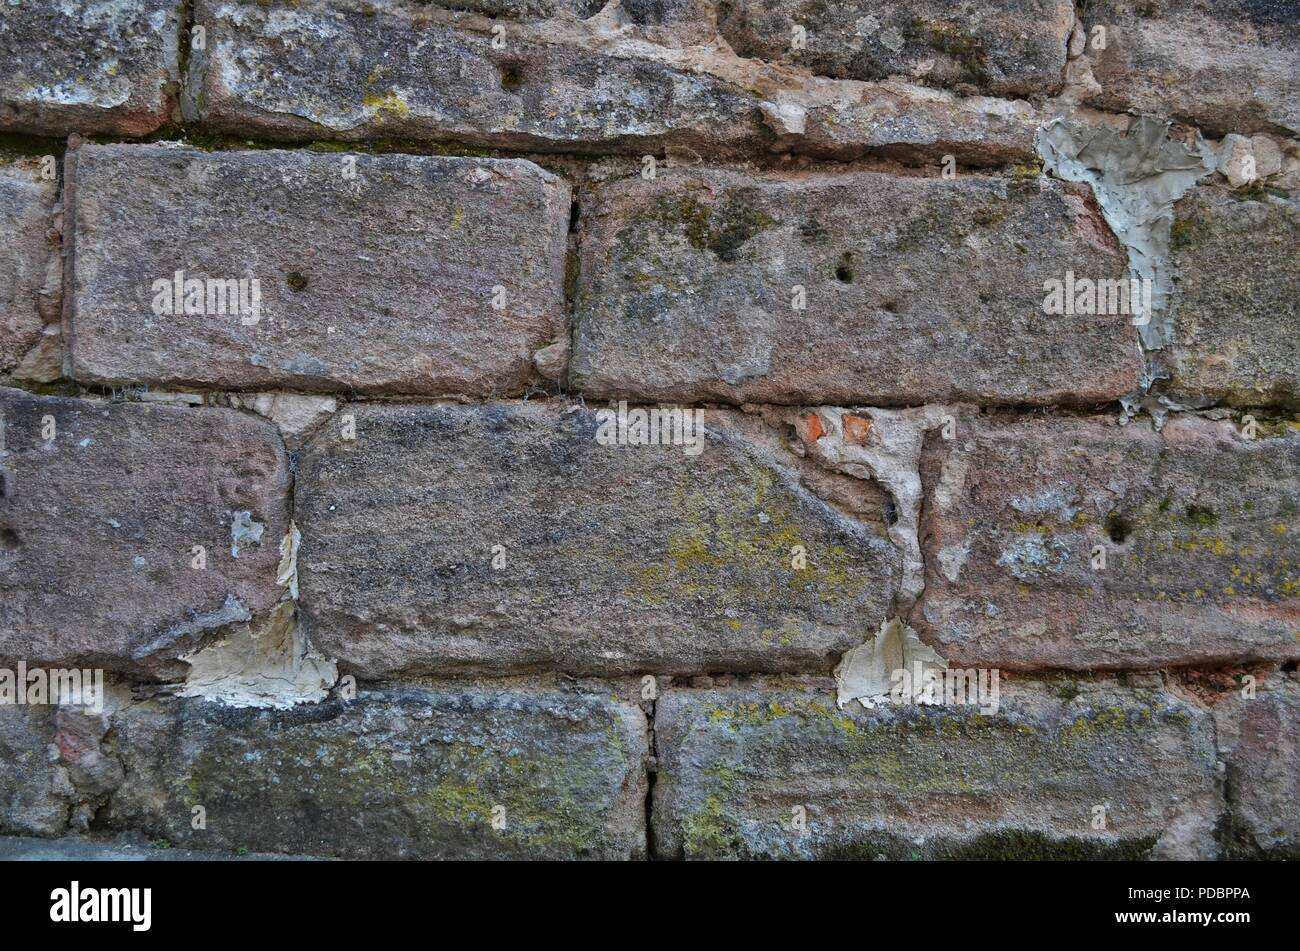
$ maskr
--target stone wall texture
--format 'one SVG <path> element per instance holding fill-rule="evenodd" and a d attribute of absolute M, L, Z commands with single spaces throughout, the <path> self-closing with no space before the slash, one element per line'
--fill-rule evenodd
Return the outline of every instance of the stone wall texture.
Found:
<path fill-rule="evenodd" d="M 610 859 L 1300 858 L 1300 1 L 939 0 L 12 0 L 0 5 L 0 835 L 321 858 Z"/>

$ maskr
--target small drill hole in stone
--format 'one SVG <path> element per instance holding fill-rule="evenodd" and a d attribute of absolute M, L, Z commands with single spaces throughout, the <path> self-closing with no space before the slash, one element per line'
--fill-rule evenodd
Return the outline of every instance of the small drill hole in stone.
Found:
<path fill-rule="evenodd" d="M 846 252 L 841 258 L 836 268 L 835 275 L 838 280 L 843 283 L 851 283 L 854 278 L 854 273 L 852 265 L 852 255 Z"/>
<path fill-rule="evenodd" d="M 523 74 L 521 69 L 515 64 L 511 64 L 504 67 L 501 74 L 501 84 L 503 89 L 510 90 L 518 88 L 523 82 Z"/>
<path fill-rule="evenodd" d="M 299 292 L 305 289 L 308 283 L 307 277 L 300 272 L 295 271 L 287 273 L 286 282 L 290 289 L 296 292 Z"/>
<path fill-rule="evenodd" d="M 1107 517 L 1105 527 L 1111 541 L 1117 544 L 1121 544 L 1125 542 L 1132 530 L 1132 524 L 1121 514 L 1112 514 Z"/>

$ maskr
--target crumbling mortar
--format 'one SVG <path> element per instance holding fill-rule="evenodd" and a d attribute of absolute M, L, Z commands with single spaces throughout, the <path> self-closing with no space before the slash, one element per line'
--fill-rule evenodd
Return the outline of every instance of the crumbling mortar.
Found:
<path fill-rule="evenodd" d="M 63 221 L 62 237 L 63 273 L 63 294 L 61 323 L 63 347 L 63 377 L 72 379 L 71 356 L 75 342 L 73 295 L 70 289 L 75 288 L 75 252 L 77 235 L 76 218 L 76 173 L 77 149 L 81 141 L 80 137 L 74 135 L 69 137 L 63 163 L 63 192 L 62 199 Z"/>

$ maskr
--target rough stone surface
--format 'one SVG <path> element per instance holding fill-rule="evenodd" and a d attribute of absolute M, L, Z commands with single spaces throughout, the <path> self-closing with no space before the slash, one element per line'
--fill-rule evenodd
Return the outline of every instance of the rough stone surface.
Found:
<path fill-rule="evenodd" d="M 842 160 L 874 154 L 929 163 L 948 153 L 973 166 L 1031 159 L 1034 110 L 1025 102 L 976 96 L 964 98 L 903 79 L 877 83 L 829 79 L 795 68 L 737 56 L 717 34 L 709 0 L 631 2 L 610 6 L 583 22 L 562 15 L 539 23 L 528 11 L 468 8 L 469 14 L 387 0 L 372 4 L 307 2 L 286 13 L 238 3 L 200 0 L 197 16 L 219 40 L 190 61 L 188 115 L 219 131 L 238 135 L 250 129 L 270 139 L 412 140 L 581 153 L 659 154 L 688 151 L 711 159 L 761 155 L 769 149 Z M 477 11 L 509 18 L 484 20 Z"/>
<path fill-rule="evenodd" d="M 960 97 L 948 91 L 926 89 L 898 82 L 870 83 L 840 83 L 830 95 L 820 96 L 797 93 L 776 93 L 763 106 L 765 118 L 778 138 L 774 148 L 824 159 L 848 161 L 868 156 L 880 156 L 914 164 L 940 165 L 948 155 L 961 165 L 992 166 L 1035 162 L 1034 136 L 1042 117 L 1028 102 L 984 97 Z"/>
<path fill-rule="evenodd" d="M 273 425 L 234 411 L 167 407 L 34 396 L 18 390 L 0 389 L 0 412 L 5 428 L 0 505 L 0 658 L 50 666 L 102 667 L 142 676 L 183 675 L 185 667 L 174 659 L 231 623 L 270 608 L 285 591 L 277 583 L 278 545 L 288 529 L 289 473 L 283 447 Z M 206 569 L 192 569 L 194 545 L 206 549 Z"/>
<path fill-rule="evenodd" d="M 174 0 L 9 0 L 0 19 L 0 130 L 46 135 L 65 135 L 72 132 L 130 136 L 145 136 L 167 122 L 174 99 L 173 91 L 178 75 L 178 35 L 182 3 Z"/>
<path fill-rule="evenodd" d="M 51 751 L 55 735 L 54 715 L 50 706 L 21 706 L 0 704 L 0 833 L 8 835 L 55 835 L 64 830 L 68 817 L 68 807 L 65 800 L 56 793 L 57 775 Z"/>
<path fill-rule="evenodd" d="M 1189 417 L 1171 419 L 1158 434 L 1144 421 L 1121 427 L 1101 418 L 1014 419 L 967 416 L 957 420 L 954 440 L 931 439 L 921 464 L 928 499 L 920 533 L 927 558 L 927 584 L 911 625 L 952 664 L 1008 668 L 1063 667 L 1077 670 L 1286 660 L 1300 657 L 1300 535 L 1296 515 L 1300 508 L 1300 431 L 1278 436 L 1265 427 L 1256 441 L 1245 440 L 1230 424 Z M 1097 545 L 1105 549 L 1105 568 L 1092 568 Z"/>
<path fill-rule="evenodd" d="M 53 209 L 58 189 L 56 180 L 42 180 L 40 159 L 6 161 L 0 158 L 0 379 L 12 375 L 40 340 L 47 321 L 57 322 L 60 273 L 57 233 L 54 229 Z"/>
<path fill-rule="evenodd" d="M 1022 403 L 1093 402 L 1116 398 L 1136 386 L 1139 364 L 1135 334 L 1125 315 L 1050 316 L 1044 313 L 1044 280 L 1065 280 L 1067 270 L 1096 279 L 1123 277 L 1123 257 L 1085 193 L 1046 179 L 903 177 L 870 172 L 776 176 L 725 170 L 693 170 L 602 185 L 584 205 L 581 221 L 581 277 L 577 299 L 571 385 L 592 395 L 631 398 L 888 405 L 961 400 Z M 806 310 L 795 306 L 796 287 L 804 287 Z"/>
<path fill-rule="evenodd" d="M 1169 356 L 1170 390 L 1178 396 L 1210 398 L 1249 407 L 1270 403 L 1300 407 L 1300 271 L 1300 202 L 1283 200 L 1266 193 L 1250 200 L 1200 187 L 1177 204 L 1170 248 L 1178 270 L 1176 332 Z"/>
<path fill-rule="evenodd" d="M 1300 858 L 1300 343 L 1299 0 L 0 0 L 0 859 L 888 858 Z M 89 668 L 95 695 L 12 695 L 21 667 Z M 903 704 L 901 672 L 982 686 L 977 697 Z M 1146 283 L 1134 314 L 1126 278 Z"/>
<path fill-rule="evenodd" d="M 1212 4 L 1193 0 L 1099 0 L 1085 6 L 1084 23 L 1090 40 L 1085 53 L 1101 92 L 1089 98 L 1091 104 L 1116 111 L 1146 112 L 1188 122 L 1213 135 L 1275 131 L 1293 135 L 1300 131 L 1300 102 L 1295 93 L 1300 70 L 1300 5 L 1293 0 L 1217 0 Z M 1098 25 L 1105 27 L 1105 49 L 1098 49 L 1091 40 Z"/>
<path fill-rule="evenodd" d="M 1036 685 L 1002 685 L 999 712 L 985 717 L 969 706 L 891 706 L 867 711 L 855 703 L 840 711 L 830 690 L 744 688 L 666 691 L 656 706 L 657 777 L 653 792 L 652 829 L 656 855 L 693 858 L 984 858 L 1205 857 L 1214 855 L 1213 824 L 1221 803 L 1215 777 L 1214 726 L 1206 714 L 1162 692 L 1088 683 L 1073 699 Z M 806 828 L 799 832 L 792 824 L 797 806 L 806 813 Z M 1105 829 L 1093 828 L 1096 805 L 1104 807 Z"/>
<path fill-rule="evenodd" d="M 653 41 L 668 46 L 712 43 L 716 36 L 717 0 L 620 0 L 617 15 L 630 24 L 632 31 Z M 592 8 L 611 9 L 601 0 L 591 0 Z"/>
<path fill-rule="evenodd" d="M 304 536 L 298 562 L 304 625 L 316 648 L 365 678 L 404 672 L 551 670 L 591 673 L 700 673 L 717 670 L 830 670 L 842 652 L 863 642 L 888 614 L 901 572 L 901 553 L 887 540 L 886 496 L 875 483 L 825 471 L 792 455 L 775 429 L 734 412 L 710 412 L 705 419 L 709 439 L 694 457 L 678 446 L 600 445 L 596 414 L 553 401 L 475 406 L 353 406 L 356 440 L 341 439 L 343 413 L 319 430 L 299 463 L 295 516 Z M 797 546 L 802 546 L 807 565 L 796 568 Z"/>
<path fill-rule="evenodd" d="M 1216 705 L 1214 713 L 1227 767 L 1227 795 L 1232 815 L 1225 835 L 1227 853 L 1234 858 L 1300 858 L 1300 683 L 1293 677 L 1258 690 L 1250 700 L 1238 694 Z"/>
<path fill-rule="evenodd" d="M 240 711 L 195 701 L 164 701 L 134 706 L 117 718 L 118 746 L 127 777 L 102 816 L 105 829 L 137 828 L 189 848 L 259 851 L 357 858 L 635 858 L 645 856 L 646 719 L 638 706 L 600 693 L 447 686 L 361 692 L 355 701 L 333 701 L 292 712 Z M 191 828 L 193 806 L 206 807 L 206 830 Z M 492 827 L 495 816 L 505 820 L 503 830 Z"/>
<path fill-rule="evenodd" d="M 842 78 L 874 80 L 898 75 L 926 85 L 975 89 L 996 94 L 1050 94 L 1060 86 L 1066 59 L 1066 42 L 1074 23 L 1074 4 L 1068 0 L 1006 0 L 958 5 L 942 0 L 898 0 L 894 3 L 862 0 L 720 0 L 719 31 L 740 55 L 797 63 L 817 73 Z M 795 48 L 792 31 L 799 25 L 807 33 L 802 48 Z"/>
<path fill-rule="evenodd" d="M 58 839 L 46 839 L 18 836 L 0 837 L 0 861 L 81 862 L 95 861 L 124 862 L 156 861 L 160 862 L 217 861 L 303 861 L 310 857 L 249 853 L 219 853 L 170 848 L 161 843 L 149 843 L 137 837 L 66 837 Z"/>
<path fill-rule="evenodd" d="M 604 4 L 605 0 L 429 0 L 427 5 L 457 11 L 463 11 L 481 14 L 488 17 L 524 20 L 533 20 L 566 15 L 582 19 L 596 14 Z"/>
<path fill-rule="evenodd" d="M 76 154 L 76 249 L 71 353 L 73 373 L 80 381 L 251 388 L 273 385 L 313 390 L 487 395 L 520 392 L 535 378 L 531 354 L 565 332 L 563 275 L 570 198 L 567 184 L 527 161 L 407 156 L 344 156 L 283 151 L 221 152 L 150 146 L 85 146 Z M 177 269 L 190 278 L 258 279 L 261 298 L 258 312 L 157 315 L 154 281 L 173 281 Z"/>
<path fill-rule="evenodd" d="M 669 144 L 730 151 L 759 146 L 763 140 L 757 102 L 739 86 L 704 73 L 679 69 L 648 51 L 642 56 L 604 54 L 597 38 L 589 46 L 567 41 L 567 35 L 525 26 L 507 26 L 494 47 L 494 21 L 391 0 L 327 2 L 308 0 L 290 10 L 264 8 L 253 2 L 197 0 L 195 20 L 209 30 L 207 56 L 191 59 L 190 89 L 194 112 L 212 129 L 288 140 L 402 138 L 545 150 L 647 152 Z"/>

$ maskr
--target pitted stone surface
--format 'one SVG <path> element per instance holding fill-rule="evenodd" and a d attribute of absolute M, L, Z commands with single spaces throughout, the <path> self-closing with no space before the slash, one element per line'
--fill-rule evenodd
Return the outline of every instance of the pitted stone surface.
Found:
<path fill-rule="evenodd" d="M 1295 95 L 1296 78 L 1300 73 L 1300 36 L 1295 28 L 1300 19 L 1300 5 L 1293 0 L 1218 0 L 1214 3 L 1179 0 L 1152 3 L 1135 0 L 1101 0 L 1085 6 L 1083 20 L 1090 41 L 1085 52 L 1101 91 L 1087 100 L 1096 107 L 1122 112 L 1149 113 L 1190 123 L 1213 135 L 1277 131 L 1293 136 L 1300 132 L 1300 103 Z M 1093 38 L 1098 27 L 1105 27 L 1103 46 L 1099 49 Z"/>
<path fill-rule="evenodd" d="M 290 712 L 235 710 L 201 702 L 171 700 L 133 706 L 117 719 L 118 745 L 127 775 L 105 812 L 103 828 L 137 828 L 189 848 L 282 853 L 351 858 L 437 858 L 628 859 L 645 855 L 646 719 L 639 707 L 600 692 L 452 686 L 362 692 L 350 703 L 336 700 Z M 193 829 L 190 810 L 198 802 L 206 807 L 206 829 Z"/>
<path fill-rule="evenodd" d="M 73 289 L 72 373 L 82 382 L 251 389 L 272 386 L 319 391 L 487 395 L 520 393 L 536 380 L 532 353 L 565 335 L 564 262 L 570 201 L 568 184 L 527 161 L 395 155 L 339 155 L 294 151 L 211 152 L 163 146 L 84 146 L 76 154 L 76 277 Z M 224 305 L 208 286 L 210 281 L 234 282 Z"/>
<path fill-rule="evenodd" d="M 230 410 L 170 407 L 34 396 L 22 391 L 0 388 L 0 415 L 4 423 L 4 451 L 0 453 L 0 660 L 48 666 L 100 667 L 146 677 L 183 676 L 186 667 L 175 659 L 228 625 L 270 609 L 285 591 L 277 582 L 278 544 L 288 531 L 290 478 L 284 448 L 273 424 Z M 235 544 L 231 534 L 239 524 L 259 528 L 258 539 Z"/>
<path fill-rule="evenodd" d="M 41 159 L 0 160 L 0 380 L 12 375 L 40 340 L 48 318 L 56 323 L 60 276 L 58 256 L 58 240 L 53 217 L 58 185 L 54 178 L 43 178 Z"/>
<path fill-rule="evenodd" d="M 525 149 L 644 153 L 657 151 L 667 144 L 728 152 L 763 146 L 757 101 L 741 87 L 702 72 L 676 68 L 655 56 L 613 55 L 539 30 L 393 0 L 327 2 L 311 0 L 287 10 L 272 10 L 244 0 L 197 0 L 195 21 L 208 29 L 207 56 L 191 60 L 189 87 L 196 115 L 212 128 L 237 134 L 251 129 L 265 137 L 284 140 L 403 138 Z"/>
<path fill-rule="evenodd" d="M 6 3 L 0 23 L 0 131 L 61 136 L 69 133 L 144 136 L 156 130 L 170 118 L 178 72 L 178 46 L 182 3 L 178 0 L 14 0 Z"/>
<path fill-rule="evenodd" d="M 586 201 L 581 221 L 581 277 L 576 305 L 571 385 L 591 395 L 659 400 L 890 405 L 968 400 L 995 403 L 1090 402 L 1119 398 L 1136 386 L 1140 364 L 1131 317 L 1113 314 L 1050 315 L 1044 312 L 1044 281 L 1066 281 L 1068 271 L 1094 280 L 1124 277 L 1123 257 L 1086 193 L 1041 177 L 1022 180 L 966 175 L 949 180 L 864 172 L 778 176 L 739 171 L 695 169 L 603 184 Z"/>
<path fill-rule="evenodd" d="M 947 660 L 966 666 L 1092 670 L 1300 659 L 1300 523 L 1300 433 L 1283 423 L 1284 435 L 1266 428 L 1252 441 L 1230 424 L 1180 415 L 1157 433 L 1144 421 L 1120 428 L 1113 420 L 1094 418 L 1001 418 L 970 415 L 956 420 L 954 440 L 931 439 L 920 466 L 928 497 L 920 531 L 927 558 L 926 590 L 910 622 Z"/>
<path fill-rule="evenodd" d="M 362 677 L 389 677 L 400 673 L 544 669 L 588 673 L 701 673 L 718 670 L 830 670 L 844 650 L 862 643 L 887 614 L 900 579 L 902 554 L 887 538 L 886 494 L 872 481 L 829 473 L 794 456 L 773 429 L 735 412 L 704 413 L 707 438 L 697 456 L 671 445 L 601 445 L 594 411 L 537 401 L 468 406 L 352 406 L 355 439 L 345 439 L 344 413 L 323 426 L 303 453 L 298 472 L 295 518 L 304 535 L 298 562 L 304 622 L 314 645 Z"/>
<path fill-rule="evenodd" d="M 68 817 L 68 805 L 58 791 L 59 787 L 52 749 L 55 738 L 54 712 L 50 706 L 21 706 L 0 704 L 0 833 L 7 835 L 56 835 L 64 830 Z"/>
<path fill-rule="evenodd" d="M 1300 655 L 1300 352 L 1297 348 L 1300 16 L 1294 0 L 94 0 L 0 0 L 0 856 L 34 859 L 1298 858 L 1297 672 Z M 106 672 L 105 704 L 32 690 L 29 671 L 55 681 Z M 976 697 L 898 696 L 906 674 L 982 688 Z M 1150 314 L 1134 310 L 1128 278 L 1150 280 Z"/>
<path fill-rule="evenodd" d="M 1283 200 L 1265 192 L 1252 201 L 1204 188 L 1198 188 L 1174 206 L 1177 214 L 1171 233 L 1171 253 L 1178 271 L 1175 335 L 1168 358 L 1172 378 L 1167 386 L 1178 397 L 1208 398 L 1245 406 L 1274 404 L 1300 408 L 1300 337 L 1294 330 L 1300 323 L 1300 202 Z"/>
<path fill-rule="evenodd" d="M 855 703 L 839 711 L 828 689 L 754 688 L 667 691 L 656 705 L 658 769 L 651 816 L 656 853 L 678 858 L 989 858 L 1210 857 L 1214 854 L 1213 819 L 1222 805 L 1215 779 L 1214 726 L 1206 714 L 1158 690 L 1133 691 L 1095 683 L 1072 698 L 1032 684 L 1002 685 L 998 712 L 986 717 L 970 706 L 891 706 L 867 711 Z M 1094 827 L 1095 805 L 1105 810 L 1104 830 Z"/>
<path fill-rule="evenodd" d="M 1221 747 L 1227 766 L 1227 793 L 1231 817 L 1226 837 L 1228 854 L 1235 858 L 1295 858 L 1300 855 L 1300 746 L 1296 732 L 1300 731 L 1300 684 L 1292 673 L 1291 678 L 1264 685 L 1247 698 L 1242 691 L 1216 705 L 1214 712 Z"/>
<path fill-rule="evenodd" d="M 898 2 L 855 0 L 720 0 L 720 32 L 740 55 L 793 62 L 816 73 L 843 78 L 874 80 L 900 75 L 927 85 L 962 88 L 997 94 L 1050 94 L 1060 86 L 1066 59 L 1066 41 L 1074 24 L 1074 4 L 1066 0 L 991 0 L 978 4 L 955 5 L 945 0 L 902 0 Z"/>

